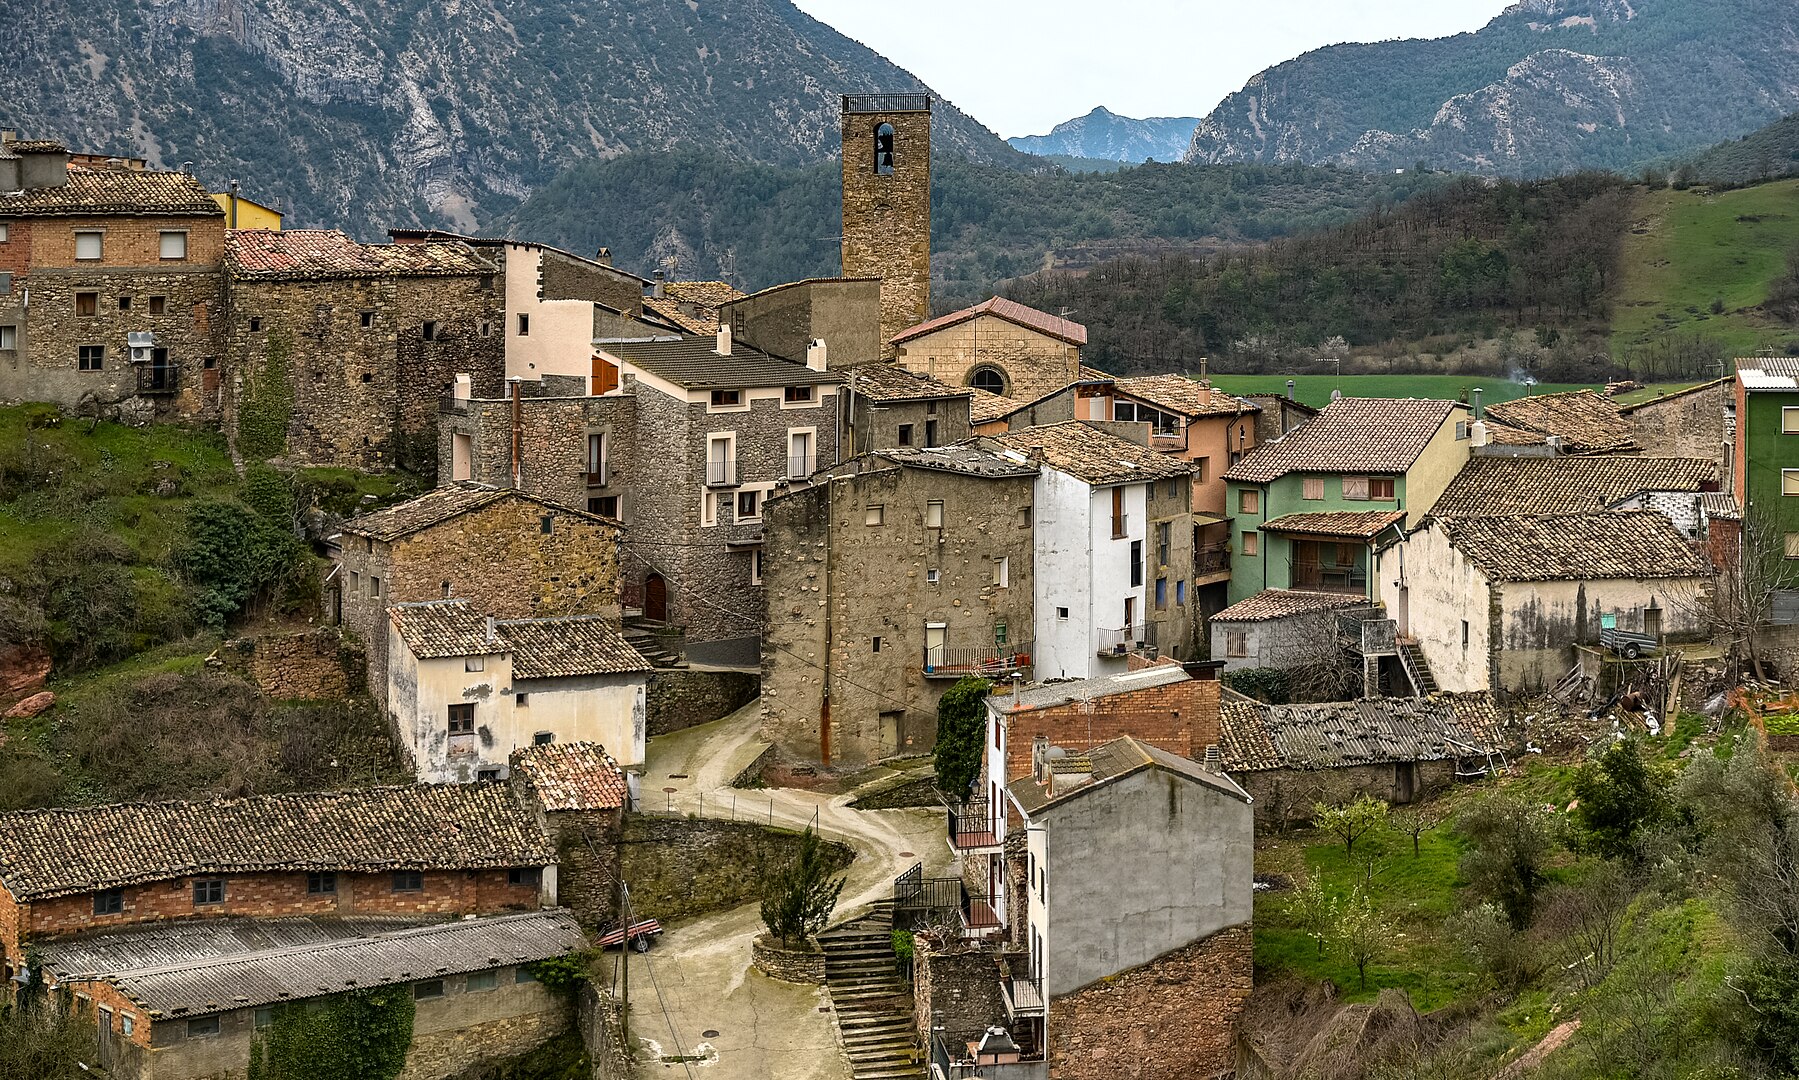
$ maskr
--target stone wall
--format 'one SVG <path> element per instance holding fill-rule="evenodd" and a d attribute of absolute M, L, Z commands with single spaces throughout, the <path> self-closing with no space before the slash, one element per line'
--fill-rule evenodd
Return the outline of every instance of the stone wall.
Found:
<path fill-rule="evenodd" d="M 757 969 L 771 978 L 790 983 L 822 985 L 826 982 L 825 952 L 815 944 L 800 942 L 784 945 L 763 932 L 755 937 L 752 947 L 752 962 Z"/>
<path fill-rule="evenodd" d="M 965 440 L 971 436 L 970 399 L 965 397 L 918 400 L 872 400 L 865 395 L 857 395 L 846 455 L 900 447 L 899 428 L 903 425 L 911 426 L 912 446 L 945 446 Z"/>
<path fill-rule="evenodd" d="M 630 496 L 620 478 L 627 476 L 635 442 L 635 396 L 535 396 L 525 392 L 519 401 L 519 489 L 545 499 L 578 508 L 590 508 L 590 499 L 617 495 L 619 518 L 628 515 Z M 438 438 L 438 483 L 464 478 L 501 487 L 512 487 L 512 402 L 503 398 L 453 402 L 440 415 Z M 587 470 L 589 434 L 604 435 L 609 467 L 606 485 L 590 485 Z M 466 436 L 471 466 L 467 477 L 456 477 L 454 443 L 458 435 Z"/>
<path fill-rule="evenodd" d="M 223 643 L 218 654 L 228 669 L 244 672 L 265 696 L 278 700 L 337 700 L 363 692 L 367 659 L 360 643 L 345 637 L 338 627 L 323 626 L 303 631 L 236 639 Z"/>
<path fill-rule="evenodd" d="M 791 759 L 849 766 L 931 750 L 935 740 L 937 702 L 958 677 L 954 665 L 973 665 L 997 653 L 997 627 L 1005 625 L 1007 648 L 1024 646 L 1033 638 L 1033 557 L 1030 521 L 1033 477 L 978 477 L 882 465 L 874 459 L 866 472 L 768 501 L 764 585 L 769 596 L 763 655 L 763 735 Z M 924 671 L 928 624 L 942 625 L 948 665 Z M 825 666 L 833 673 L 828 730 L 824 718 Z M 941 502 L 942 527 L 926 526 L 927 514 L 933 502 Z M 1006 558 L 1006 585 L 995 582 L 1001 557 Z M 872 506 L 880 506 L 880 525 L 868 525 Z"/>
<path fill-rule="evenodd" d="M 916 1029 L 922 1045 L 929 1045 L 934 1027 L 941 1027 L 946 1042 L 953 1047 L 980 1036 L 991 1025 L 1005 1026 L 1007 1016 L 997 964 L 1000 955 L 990 948 L 958 940 L 938 941 L 927 934 L 914 935 L 914 992 Z"/>
<path fill-rule="evenodd" d="M 730 326 L 736 339 L 782 358 L 804 363 L 810 342 L 823 339 L 827 347 L 827 364 L 833 369 L 876 361 L 883 354 L 880 336 L 881 288 L 879 280 L 818 279 L 777 286 L 721 306 L 718 313 L 722 323 Z"/>
<path fill-rule="evenodd" d="M 631 886 L 634 910 L 640 918 L 655 918 L 665 921 L 718 911 L 759 899 L 765 871 L 789 862 L 797 853 L 801 833 L 751 823 L 667 817 L 631 816 L 626 821 L 620 849 L 622 873 Z M 847 867 L 855 854 L 847 846 L 831 841 L 823 842 L 837 870 Z"/>
<path fill-rule="evenodd" d="M 907 341 L 899 347 L 898 362 L 907 369 L 931 375 L 951 385 L 971 385 L 976 371 L 983 367 L 998 370 L 1005 384 L 1005 395 L 1021 403 L 1039 398 L 1065 387 L 1076 378 L 1080 363 L 1080 347 L 991 315 L 982 315 Z"/>
<path fill-rule="evenodd" d="M 1257 828 L 1309 821 L 1316 802 L 1339 806 L 1363 794 L 1393 804 L 1403 804 L 1447 789 L 1454 784 L 1454 763 L 1448 760 L 1410 763 L 1383 763 L 1314 770 L 1280 769 L 1251 772 L 1232 772 L 1231 777 L 1252 796 Z M 1406 789 L 1399 779 L 1402 770 L 1411 772 L 1410 799 L 1400 799 Z"/>
<path fill-rule="evenodd" d="M 557 903 L 572 911 L 583 925 L 591 928 L 612 926 L 618 919 L 619 838 L 623 828 L 623 813 L 619 810 L 559 811 L 542 815 L 557 850 Z"/>
<path fill-rule="evenodd" d="M 431 1080 L 456 1076 L 485 1063 L 526 1054 L 571 1028 L 574 1018 L 573 999 L 533 982 L 500 986 L 495 990 L 448 997 L 420 1005 L 415 1017 L 413 1042 L 404 1067 L 396 1080 Z"/>
<path fill-rule="evenodd" d="M 1050 1001 L 1047 1028 L 1051 1080 L 1200 1080 L 1231 1075 L 1235 1062 L 1236 1027 L 1252 987 L 1253 943 L 1249 925 L 1229 928 L 1129 971 Z"/>
<path fill-rule="evenodd" d="M 761 681 L 758 675 L 744 672 L 677 670 L 659 670 L 650 676 L 647 694 L 648 725 L 647 734 L 652 737 L 711 722 L 722 718 L 757 700 Z"/>
<path fill-rule="evenodd" d="M 845 278 L 880 278 L 880 341 L 884 358 L 893 356 L 892 337 L 928 318 L 930 308 L 931 114 L 927 112 L 843 113 L 841 117 L 842 159 L 842 268 Z M 883 122 L 893 126 L 895 167 L 891 174 L 877 175 L 874 160 L 874 133 Z"/>
<path fill-rule="evenodd" d="M 372 277 L 299 280 L 231 279 L 224 342 L 224 419 L 227 433 L 244 455 L 377 471 L 398 467 L 432 476 L 436 471 L 439 403 L 460 372 L 471 375 L 473 397 L 500 397 L 504 376 L 504 301 L 494 273 L 413 277 Z"/>
<path fill-rule="evenodd" d="M 1663 457 L 1693 457 L 1722 462 L 1726 440 L 1724 428 L 1724 410 L 1730 402 L 1731 386 L 1726 380 L 1686 393 L 1672 395 L 1627 407 L 1624 416 L 1631 423 L 1635 439 L 1645 455 Z"/>

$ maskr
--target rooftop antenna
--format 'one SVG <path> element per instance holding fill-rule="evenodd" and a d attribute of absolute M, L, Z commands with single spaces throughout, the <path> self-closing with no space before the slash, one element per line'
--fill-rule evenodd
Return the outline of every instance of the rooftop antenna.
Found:
<path fill-rule="evenodd" d="M 1316 358 L 1315 363 L 1333 365 L 1334 375 L 1333 401 L 1341 398 L 1341 359 L 1333 357 Z"/>

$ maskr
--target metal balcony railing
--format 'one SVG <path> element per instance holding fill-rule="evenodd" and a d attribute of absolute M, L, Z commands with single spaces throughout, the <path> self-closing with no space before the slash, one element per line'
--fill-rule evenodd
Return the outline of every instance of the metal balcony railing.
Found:
<path fill-rule="evenodd" d="M 788 479 L 804 479 L 810 477 L 816 468 L 817 459 L 816 455 L 790 455 L 788 459 L 787 473 Z"/>
<path fill-rule="evenodd" d="M 144 395 L 156 395 L 173 394 L 178 391 L 178 368 L 172 364 L 142 364 L 137 367 L 137 393 Z"/>
<path fill-rule="evenodd" d="M 458 396 L 453 392 L 445 392 L 440 399 L 440 413 L 456 415 L 465 415 L 469 412 L 470 399 Z"/>
<path fill-rule="evenodd" d="M 708 460 L 707 465 L 707 485 L 712 486 L 735 486 L 736 482 L 735 461 L 730 459 L 724 460 Z"/>
<path fill-rule="evenodd" d="M 1094 632 L 1094 639 L 1098 655 L 1103 656 L 1123 655 L 1140 646 L 1154 644 L 1154 629 L 1150 624 L 1138 624 L 1133 626 L 1116 629 L 1099 629 Z"/>
<path fill-rule="evenodd" d="M 1227 571 L 1230 567 L 1230 553 L 1227 546 L 1215 545 L 1199 549 L 1195 554 L 1195 574 L 1202 575 Z"/>
<path fill-rule="evenodd" d="M 852 114 L 917 111 L 930 112 L 932 100 L 928 94 L 867 94 L 863 95 L 843 95 L 841 111 Z"/>
<path fill-rule="evenodd" d="M 998 847 L 1000 840 L 998 816 L 986 797 L 977 797 L 957 806 L 947 806 L 946 811 L 948 840 L 956 851 L 967 851 Z"/>
<path fill-rule="evenodd" d="M 923 654 L 923 674 L 928 678 L 959 678 L 966 675 L 1003 676 L 1028 670 L 1031 663 L 1032 642 L 1023 642 L 1011 645 L 959 646 L 938 646 L 926 648 Z"/>

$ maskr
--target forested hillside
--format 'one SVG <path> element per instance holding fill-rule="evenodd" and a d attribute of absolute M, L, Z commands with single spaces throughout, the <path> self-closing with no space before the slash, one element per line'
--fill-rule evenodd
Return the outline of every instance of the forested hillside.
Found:
<path fill-rule="evenodd" d="M 998 281 L 1049 267 L 1081 267 L 1129 251 L 1208 251 L 1337 224 L 1447 182 L 1442 176 L 1381 176 L 1309 167 L 1148 165 L 1107 173 L 1025 172 L 968 163 L 943 154 L 936 159 L 932 200 L 935 301 L 940 309 L 981 298 Z M 764 166 L 689 150 L 583 163 L 566 171 L 496 224 L 496 229 L 585 253 L 608 245 L 617 264 L 646 272 L 658 268 L 683 278 L 729 277 L 746 290 L 839 271 L 840 175 L 835 163 L 798 168 Z"/>

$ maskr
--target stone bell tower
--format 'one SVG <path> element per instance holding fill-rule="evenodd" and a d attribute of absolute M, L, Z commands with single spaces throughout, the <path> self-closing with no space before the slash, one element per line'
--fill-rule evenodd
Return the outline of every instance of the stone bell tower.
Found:
<path fill-rule="evenodd" d="M 842 157 L 843 179 L 842 272 L 845 277 L 880 277 L 880 338 L 883 359 L 896 355 L 890 339 L 928 317 L 930 277 L 931 97 L 920 94 L 845 95 L 842 100 Z"/>

